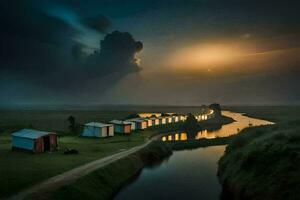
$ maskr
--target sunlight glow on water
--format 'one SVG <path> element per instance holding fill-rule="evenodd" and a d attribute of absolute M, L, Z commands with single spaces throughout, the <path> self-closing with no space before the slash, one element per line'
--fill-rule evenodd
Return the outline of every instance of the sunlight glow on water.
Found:
<path fill-rule="evenodd" d="M 115 198 L 115 200 L 131 200 L 138 199 L 149 200 L 158 199 L 162 200 L 177 199 L 185 199 L 194 200 L 202 199 L 209 200 L 218 199 L 221 192 L 221 188 L 216 173 L 217 173 L 218 161 L 223 154 L 226 146 L 214 146 L 190 150 L 174 151 L 172 156 L 164 160 L 160 165 L 153 167 L 145 167 L 134 182 L 122 188 Z M 236 120 L 234 123 L 222 126 L 222 128 L 216 131 L 204 131 L 197 133 L 195 139 L 208 138 L 223 137 L 236 134 L 238 129 L 241 130 L 249 126 L 249 122 L 253 126 L 272 124 L 272 122 L 258 119 L 250 118 L 238 113 L 234 113 L 224 110 L 223 115 L 229 116 Z M 180 141 L 189 139 L 187 133 L 176 133 L 162 137 L 162 141 L 176 140 Z"/>
<path fill-rule="evenodd" d="M 222 114 L 228 117 L 230 117 L 237 121 L 230 124 L 224 125 L 218 130 L 211 131 L 207 130 L 200 131 L 194 135 L 187 135 L 187 133 L 180 133 L 180 135 L 186 134 L 185 135 L 184 139 L 179 139 L 180 141 L 189 139 L 189 140 L 206 138 L 207 139 L 212 139 L 218 137 L 228 137 L 228 136 L 236 134 L 245 128 L 249 127 L 250 126 L 256 126 L 273 124 L 274 123 L 268 121 L 249 117 L 245 116 L 244 115 L 240 113 L 236 113 L 228 111 L 222 111 Z M 175 133 L 162 137 L 162 141 L 171 141 L 176 140 L 176 135 L 179 133 Z"/>

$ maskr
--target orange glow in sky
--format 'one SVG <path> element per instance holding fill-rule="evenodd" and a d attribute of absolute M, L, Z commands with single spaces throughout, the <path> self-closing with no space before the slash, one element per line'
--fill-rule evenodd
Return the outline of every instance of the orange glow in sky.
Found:
<path fill-rule="evenodd" d="M 245 50 L 241 46 L 226 44 L 209 44 L 207 45 L 197 45 L 189 47 L 184 48 L 177 51 L 169 56 L 166 61 L 168 65 L 174 68 L 183 68 L 181 67 L 190 68 L 200 68 L 207 69 L 225 65 L 234 62 L 238 60 L 246 54 Z"/>

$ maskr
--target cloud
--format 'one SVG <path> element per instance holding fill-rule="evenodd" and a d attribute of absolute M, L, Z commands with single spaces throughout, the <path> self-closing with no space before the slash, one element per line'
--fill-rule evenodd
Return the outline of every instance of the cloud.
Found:
<path fill-rule="evenodd" d="M 67 100 L 78 98 L 86 91 L 86 98 L 98 96 L 100 91 L 105 90 L 129 73 L 136 72 L 140 69 L 136 62 L 136 55 L 142 48 L 142 43 L 134 40 L 131 34 L 127 33 L 122 33 L 117 31 L 106 35 L 97 49 L 92 55 L 88 55 L 85 49 L 90 47 L 85 44 L 75 39 L 89 33 L 84 33 L 85 29 L 77 29 L 75 25 L 77 25 L 86 17 L 82 16 L 74 17 L 73 12 L 69 12 L 65 9 L 56 10 L 65 18 L 63 19 L 47 12 L 37 4 L 35 5 L 30 1 L 26 2 L 20 1 L 0 2 L 0 22 L 1 26 L 0 39 L 0 83 L 5 90 L 1 92 L 8 94 L 13 98 L 13 94 L 18 92 L 17 87 L 22 86 L 19 90 L 32 90 L 34 84 L 39 86 L 34 89 L 36 96 L 30 95 L 30 99 L 37 99 L 46 98 L 52 95 L 54 98 Z M 109 20 L 105 22 L 104 16 L 97 16 L 86 21 L 89 27 L 103 32 L 110 24 Z M 17 81 L 14 79 L 8 82 L 6 77 L 18 77 Z M 72 19 L 72 24 L 65 19 Z M 99 37 L 97 43 L 98 45 L 102 38 Z M 9 85 L 16 85 L 16 87 L 9 87 Z M 77 17 L 80 21 L 75 21 Z M 71 13 L 73 16 L 67 16 Z"/>
<path fill-rule="evenodd" d="M 43 43 L 62 44 L 65 38 L 69 37 L 71 35 L 76 31 L 67 24 L 61 20 L 52 17 L 44 13 L 36 8 L 32 3 L 32 1 L 25 2 L 21 1 L 13 1 L 2 1 L 0 4 L 0 10 L 1 34 L 2 38 L 6 36 L 16 36 L 21 37 L 30 38 Z"/>
<path fill-rule="evenodd" d="M 99 51 L 97 51 L 92 55 L 88 59 L 88 65 L 95 67 L 100 67 L 97 69 L 105 70 L 106 73 L 119 72 L 125 73 L 134 72 L 140 70 L 140 68 L 138 65 L 136 55 L 139 52 L 143 49 L 143 44 L 139 41 L 135 41 L 130 33 L 126 32 L 123 33 L 118 31 L 115 31 L 106 35 L 104 39 L 100 43 L 101 46 Z"/>
<path fill-rule="evenodd" d="M 83 23 L 89 27 L 98 31 L 102 33 L 106 33 L 108 28 L 111 27 L 111 22 L 106 16 L 99 14 L 99 15 L 95 17 L 91 17 L 83 19 Z"/>

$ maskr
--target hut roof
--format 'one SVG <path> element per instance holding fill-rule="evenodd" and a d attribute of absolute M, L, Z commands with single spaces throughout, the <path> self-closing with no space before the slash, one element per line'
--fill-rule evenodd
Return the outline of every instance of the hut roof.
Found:
<path fill-rule="evenodd" d="M 108 124 L 97 122 L 88 122 L 90 123 L 86 123 L 85 126 L 100 127 L 112 126 L 110 125 L 112 124 Z"/>
<path fill-rule="evenodd" d="M 126 125 L 133 124 L 131 122 L 127 121 L 116 120 L 112 120 L 111 122 L 110 120 L 110 123 L 122 125 Z"/>
<path fill-rule="evenodd" d="M 23 129 L 21 130 L 16 132 L 12 134 L 12 136 L 26 138 L 32 139 L 36 139 L 42 137 L 46 135 L 52 134 L 56 134 L 55 133 L 42 131 L 30 129 Z"/>
<path fill-rule="evenodd" d="M 126 120 L 127 121 L 131 122 L 129 121 L 134 122 L 143 122 L 147 120 L 148 119 L 140 118 L 135 118 Z"/>

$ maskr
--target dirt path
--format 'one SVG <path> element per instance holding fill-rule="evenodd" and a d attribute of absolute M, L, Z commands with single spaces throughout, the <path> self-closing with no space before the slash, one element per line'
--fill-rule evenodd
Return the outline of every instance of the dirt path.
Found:
<path fill-rule="evenodd" d="M 29 195 L 34 195 L 41 196 L 37 194 L 46 194 L 59 188 L 63 186 L 68 185 L 74 182 L 78 179 L 102 167 L 104 167 L 113 162 L 120 159 L 125 157 L 145 147 L 160 136 L 156 136 L 147 141 L 143 144 L 139 146 L 134 147 L 128 150 L 117 153 L 97 160 L 91 162 L 80 166 L 53 177 L 37 184 L 32 186 L 31 187 L 20 192 L 14 196 L 9 197 L 8 199 L 13 200 L 20 200 L 24 198 Z"/>

